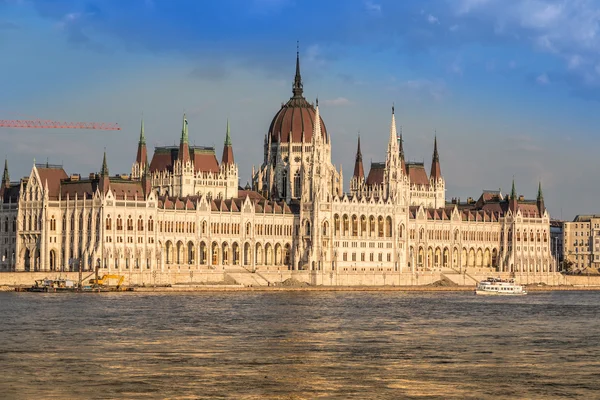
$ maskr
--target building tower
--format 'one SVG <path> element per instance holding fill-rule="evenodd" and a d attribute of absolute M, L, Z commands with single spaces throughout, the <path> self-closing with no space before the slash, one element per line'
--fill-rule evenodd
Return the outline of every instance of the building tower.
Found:
<path fill-rule="evenodd" d="M 434 147 L 430 175 L 430 184 L 434 192 L 434 208 L 441 208 L 445 206 L 445 182 L 442 175 L 438 151 L 437 142 L 437 135 L 435 135 L 434 140 Z"/>
<path fill-rule="evenodd" d="M 365 181 L 364 169 L 362 157 L 360 138 L 360 135 L 358 135 L 357 151 L 356 151 L 354 171 L 353 176 L 350 183 L 350 190 L 352 194 L 356 194 L 360 193 L 364 185 Z"/>
<path fill-rule="evenodd" d="M 132 179 L 140 179 L 144 174 L 146 166 L 148 163 L 147 149 L 146 144 L 146 140 L 144 130 L 144 121 L 142 117 L 141 123 L 136 160 L 132 167 Z"/>

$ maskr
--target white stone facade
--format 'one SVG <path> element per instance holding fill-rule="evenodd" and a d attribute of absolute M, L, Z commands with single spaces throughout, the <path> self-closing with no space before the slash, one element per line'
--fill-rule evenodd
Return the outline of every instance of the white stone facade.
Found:
<path fill-rule="evenodd" d="M 311 139 L 304 132 L 297 142 L 291 131 L 287 141 L 273 141 L 271 131 L 265 141 L 265 156 L 262 166 L 252 173 L 252 190 L 238 187 L 238 166 L 234 163 L 228 129 L 223 158 L 219 164 L 211 148 L 189 147 L 185 118 L 180 147 L 157 148 L 150 164 L 146 154 L 143 126 L 137 156 L 130 177 L 109 177 L 106 161 L 99 174 L 91 174 L 88 179 L 67 175 L 61 166 L 34 165 L 29 176 L 18 183 L 10 183 L 6 167 L 0 210 L 0 266 L 3 271 L 93 270 L 97 266 L 103 271 L 173 271 L 210 269 L 285 270 L 308 270 L 331 274 L 336 271 L 368 274 L 413 273 L 470 267 L 490 267 L 502 272 L 531 273 L 552 271 L 555 264 L 550 252 L 550 221 L 540 190 L 536 201 L 527 201 L 517 196 L 514 187 L 510 197 L 497 192 L 486 192 L 476 201 L 445 203 L 445 181 L 442 176 L 436 142 L 430 178 L 421 165 L 406 164 L 393 112 L 386 158 L 369 177 L 354 173 L 349 193 L 343 190 L 343 172 L 331 163 L 332 138 L 323 131 L 317 102 Z M 301 82 L 295 82 L 295 100 L 301 98 Z"/>

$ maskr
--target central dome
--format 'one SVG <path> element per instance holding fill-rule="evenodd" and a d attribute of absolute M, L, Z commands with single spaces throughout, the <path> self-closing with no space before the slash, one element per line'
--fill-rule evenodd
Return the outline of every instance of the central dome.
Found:
<path fill-rule="evenodd" d="M 273 119 L 269 129 L 269 133 L 272 143 L 278 143 L 281 137 L 281 143 L 289 142 L 291 134 L 291 141 L 297 143 L 301 142 L 304 135 L 304 142 L 311 142 L 315 121 L 315 107 L 306 100 L 303 95 L 303 86 L 300 73 L 299 56 L 297 52 L 296 69 L 296 73 L 293 88 L 293 95 L 287 103 L 283 105 Z M 323 136 L 323 140 L 327 143 L 327 132 L 322 118 L 320 118 L 321 130 Z"/>

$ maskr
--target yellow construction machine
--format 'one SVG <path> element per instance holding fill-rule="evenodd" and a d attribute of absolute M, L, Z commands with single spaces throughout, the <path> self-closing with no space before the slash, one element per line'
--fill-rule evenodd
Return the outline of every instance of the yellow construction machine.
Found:
<path fill-rule="evenodd" d="M 101 277 L 102 278 L 95 279 L 91 279 L 89 280 L 89 284 L 93 287 L 106 287 L 109 285 L 109 281 L 112 279 L 117 280 L 116 286 L 116 289 L 120 289 L 121 286 L 124 281 L 125 277 L 126 276 L 120 275 L 110 274 L 106 274 Z"/>

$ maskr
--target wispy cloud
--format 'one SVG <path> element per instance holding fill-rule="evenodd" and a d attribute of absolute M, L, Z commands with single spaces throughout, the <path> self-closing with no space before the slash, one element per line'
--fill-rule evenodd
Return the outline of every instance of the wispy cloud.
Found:
<path fill-rule="evenodd" d="M 330 106 L 347 106 L 353 104 L 350 100 L 344 97 L 336 97 L 338 98 L 323 100 L 322 103 L 323 105 Z"/>
<path fill-rule="evenodd" d="M 536 83 L 544 86 L 549 84 L 550 82 L 550 80 L 547 74 L 546 73 L 542 73 L 536 77 Z"/>
<path fill-rule="evenodd" d="M 381 7 L 381 5 L 372 1 L 368 0 L 365 3 L 365 8 L 369 13 L 376 14 L 380 14 L 382 10 Z"/>
<path fill-rule="evenodd" d="M 427 21 L 431 24 L 439 24 L 439 22 L 438 18 L 430 14 L 427 17 Z"/>

